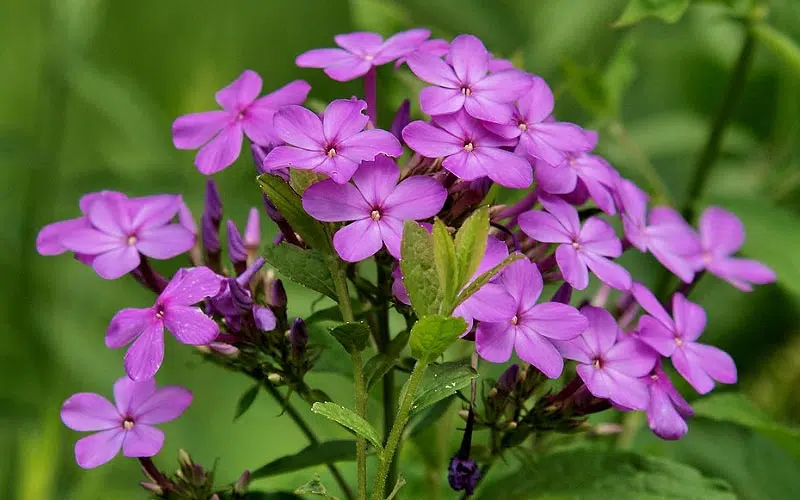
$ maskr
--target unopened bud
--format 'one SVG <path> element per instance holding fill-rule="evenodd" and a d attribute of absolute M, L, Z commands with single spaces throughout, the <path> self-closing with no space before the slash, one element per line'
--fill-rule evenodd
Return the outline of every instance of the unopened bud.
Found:
<path fill-rule="evenodd" d="M 481 475 L 480 469 L 475 461 L 471 459 L 463 459 L 456 456 L 451 459 L 448 471 L 448 482 L 452 489 L 456 491 L 464 491 L 468 496 L 472 494 Z"/>
<path fill-rule="evenodd" d="M 218 223 L 215 223 L 208 213 L 204 213 L 201 220 L 202 242 L 205 249 L 208 254 L 218 254 L 220 251 L 220 245 L 218 233 Z"/>
<path fill-rule="evenodd" d="M 234 314 L 238 317 L 249 312 L 253 306 L 253 301 L 249 291 L 242 286 L 236 279 L 230 278 L 228 279 L 229 291 Z"/>
<path fill-rule="evenodd" d="M 193 465 L 193 461 L 187 451 L 183 449 L 179 449 L 178 454 L 178 461 L 181 469 L 191 469 Z"/>
<path fill-rule="evenodd" d="M 308 342 L 308 332 L 304 321 L 300 318 L 296 318 L 292 324 L 290 329 L 289 338 L 292 348 L 293 355 L 298 359 L 302 357 Z"/>
<path fill-rule="evenodd" d="M 273 307 L 284 309 L 287 305 L 287 296 L 285 288 L 281 280 L 280 279 L 276 279 L 272 282 L 269 299 L 269 304 Z"/>
<path fill-rule="evenodd" d="M 410 123 L 410 101 L 406 98 L 398 108 L 396 112 L 389 130 L 399 141 L 403 142 L 402 133 L 403 128 Z"/>
<path fill-rule="evenodd" d="M 277 223 L 286 221 L 277 208 L 267 196 L 266 193 L 262 195 L 264 203 L 265 210 L 270 219 Z"/>
<path fill-rule="evenodd" d="M 514 391 L 517 386 L 519 378 L 519 366 L 516 364 L 512 364 L 503 372 L 497 381 L 496 388 L 499 393 L 506 395 Z"/>
<path fill-rule="evenodd" d="M 253 313 L 256 325 L 259 329 L 266 332 L 274 330 L 277 325 L 277 318 L 270 308 L 257 305 L 253 306 Z"/>
<path fill-rule="evenodd" d="M 209 499 L 210 500 L 220 500 L 220 498 L 218 494 L 214 493 Z"/>
<path fill-rule="evenodd" d="M 249 251 L 259 250 L 261 235 L 259 211 L 255 208 L 251 208 L 246 225 L 244 239 L 244 245 Z"/>
<path fill-rule="evenodd" d="M 267 377 L 268 381 L 273 384 L 277 384 L 282 383 L 283 379 L 280 374 L 276 373 L 270 373 Z"/>
<path fill-rule="evenodd" d="M 509 421 L 507 425 L 507 429 L 512 430 L 517 428 L 518 424 L 516 421 Z"/>
<path fill-rule="evenodd" d="M 569 283 L 565 282 L 559 288 L 554 294 L 552 298 L 551 297 L 551 302 L 556 302 L 568 305 L 570 303 L 573 289 Z"/>
<path fill-rule="evenodd" d="M 239 353 L 239 349 L 232 345 L 222 342 L 213 342 L 206 346 L 202 346 L 212 350 L 227 357 L 232 359 L 237 357 Z"/>
<path fill-rule="evenodd" d="M 238 229 L 232 220 L 227 220 L 227 226 L 228 248 L 229 257 L 231 261 L 236 269 L 237 273 L 242 273 L 246 267 L 247 255 L 247 251 L 244 242 Z"/>
<path fill-rule="evenodd" d="M 458 411 L 458 416 L 462 418 L 462 419 L 466 421 L 469 417 L 469 411 L 465 409 L 463 409 Z"/>
<path fill-rule="evenodd" d="M 155 496 L 162 496 L 164 493 L 163 489 L 157 484 L 149 482 L 140 482 L 141 487 L 148 491 L 150 493 Z"/>
<path fill-rule="evenodd" d="M 245 470 L 240 476 L 235 483 L 233 487 L 233 492 L 236 494 L 243 494 L 247 493 L 248 488 L 250 481 L 250 474 L 249 470 Z"/>
<path fill-rule="evenodd" d="M 222 218 L 222 204 L 216 184 L 213 179 L 209 178 L 206 185 L 206 191 L 204 209 L 204 215 L 207 215 L 217 228 L 218 228 Z"/>
<path fill-rule="evenodd" d="M 264 169 L 264 162 L 269 151 L 265 148 L 256 144 L 251 144 L 251 151 L 254 163 L 259 174 L 263 174 L 269 172 Z"/>

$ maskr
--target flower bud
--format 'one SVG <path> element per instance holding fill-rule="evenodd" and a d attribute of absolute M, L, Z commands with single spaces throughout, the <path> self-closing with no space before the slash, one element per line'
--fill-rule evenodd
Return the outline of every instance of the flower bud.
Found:
<path fill-rule="evenodd" d="M 289 338 L 292 348 L 293 356 L 297 359 L 301 359 L 308 341 L 308 332 L 305 323 L 302 318 L 296 318 L 292 324 L 290 329 Z"/>
<path fill-rule="evenodd" d="M 259 214 L 257 209 L 253 207 L 249 213 L 244 236 L 244 246 L 250 251 L 257 251 L 260 245 L 261 235 Z"/>
<path fill-rule="evenodd" d="M 254 143 L 251 146 L 251 151 L 253 159 L 256 169 L 259 174 L 264 174 L 269 172 L 264 169 L 263 165 L 268 153 L 267 149 Z"/>
<path fill-rule="evenodd" d="M 204 213 L 201 220 L 202 240 L 203 246 L 207 254 L 216 255 L 220 253 L 220 244 L 218 234 L 218 225 L 214 222 L 209 214 Z"/>
<path fill-rule="evenodd" d="M 480 470 L 475 460 L 469 459 L 463 459 L 455 456 L 451 459 L 448 471 L 448 482 L 452 489 L 456 491 L 464 491 L 469 496 L 473 493 L 481 474 Z"/>
<path fill-rule="evenodd" d="M 206 192 L 204 208 L 204 215 L 207 215 L 217 228 L 218 230 L 222 217 L 222 204 L 216 184 L 213 179 L 209 178 L 206 185 Z"/>
<path fill-rule="evenodd" d="M 248 488 L 250 481 L 250 474 L 249 470 L 245 470 L 236 481 L 233 486 L 233 492 L 236 494 L 243 494 L 247 493 Z"/>
<path fill-rule="evenodd" d="M 270 219 L 277 223 L 284 222 L 285 220 L 281 213 L 279 212 L 277 208 L 268 197 L 265 193 L 262 196 L 266 212 Z"/>
<path fill-rule="evenodd" d="M 274 384 L 278 384 L 282 382 L 283 381 L 283 377 L 281 377 L 281 375 L 277 373 L 271 373 L 267 376 L 267 380 L 271 383 Z"/>
<path fill-rule="evenodd" d="M 145 481 L 141 482 L 140 481 L 140 485 L 151 494 L 155 496 L 162 496 L 164 493 L 163 489 L 157 484 L 149 482 L 143 482 Z"/>
<path fill-rule="evenodd" d="M 569 283 L 565 282 L 559 288 L 554 294 L 552 298 L 551 297 L 551 302 L 556 302 L 568 305 L 570 303 L 573 289 Z"/>
<path fill-rule="evenodd" d="M 268 298 L 268 302 L 270 306 L 277 308 L 285 308 L 287 305 L 287 296 L 285 288 L 280 279 L 275 279 L 271 285 L 270 294 Z"/>
<path fill-rule="evenodd" d="M 247 255 L 247 250 L 238 229 L 232 220 L 227 220 L 227 226 L 228 248 L 229 257 L 235 268 L 237 273 L 242 273 L 246 267 Z"/>
<path fill-rule="evenodd" d="M 257 305 L 253 306 L 253 312 L 256 325 L 259 329 L 266 332 L 274 330 L 277 325 L 277 318 L 270 308 Z"/>
<path fill-rule="evenodd" d="M 249 291 L 240 285 L 237 280 L 230 278 L 228 279 L 231 301 L 235 315 L 240 316 L 249 312 L 253 306 L 253 301 Z"/>
<path fill-rule="evenodd" d="M 390 131 L 402 144 L 403 140 L 401 133 L 404 127 L 410 123 L 410 101 L 406 98 L 398 108 L 396 112 L 390 127 Z"/>
<path fill-rule="evenodd" d="M 516 364 L 512 364 L 500 376 L 497 381 L 496 386 L 498 393 L 506 395 L 514 391 L 518 383 L 519 375 L 519 366 Z"/>
<path fill-rule="evenodd" d="M 185 469 L 190 470 L 194 464 L 188 452 L 184 449 L 179 449 L 178 454 L 178 460 L 181 470 Z"/>

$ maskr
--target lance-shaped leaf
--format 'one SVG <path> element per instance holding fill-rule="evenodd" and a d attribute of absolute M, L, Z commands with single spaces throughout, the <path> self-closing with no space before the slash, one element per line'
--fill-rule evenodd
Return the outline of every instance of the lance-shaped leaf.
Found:
<path fill-rule="evenodd" d="M 454 361 L 429 366 L 422 384 L 412 402 L 411 410 L 412 414 L 420 411 L 437 402 L 454 394 L 459 390 L 469 385 L 472 380 L 478 377 L 478 373 L 470 366 L 468 361 Z"/>
<path fill-rule="evenodd" d="M 434 252 L 433 236 L 417 223 L 413 221 L 405 221 L 401 244 L 401 257 L 400 264 L 403 275 L 403 282 L 408 292 L 413 308 L 419 317 L 431 314 L 438 314 L 442 300 L 442 289 L 439 279 Z"/>
<path fill-rule="evenodd" d="M 323 294 L 337 301 L 337 296 L 328 261 L 329 257 L 316 250 L 308 250 L 286 243 L 280 245 L 267 247 L 264 254 L 267 263 L 278 271 L 278 273 L 299 284 Z"/>
<path fill-rule="evenodd" d="M 256 383 L 244 393 L 242 395 L 238 400 L 236 408 L 234 417 L 234 421 L 238 420 L 243 414 L 247 412 L 254 402 L 258 394 L 260 387 L 260 383 Z"/>
<path fill-rule="evenodd" d="M 488 207 L 480 207 L 470 215 L 458 230 L 455 239 L 455 246 L 458 280 L 458 288 L 462 288 L 475 273 L 486 250 L 489 225 Z"/>
<path fill-rule="evenodd" d="M 465 288 L 461 292 L 458 297 L 455 305 L 458 306 L 470 297 L 475 293 L 508 265 L 518 260 L 525 258 L 521 253 L 513 253 L 507 257 L 500 263 L 494 267 L 479 276 Z"/>
<path fill-rule="evenodd" d="M 448 314 L 452 311 L 453 303 L 460 288 L 461 283 L 459 282 L 458 267 L 456 259 L 456 250 L 451 236 L 445 225 L 439 219 L 435 219 L 433 229 L 434 255 L 438 278 L 442 288 L 442 303 L 440 312 Z"/>
<path fill-rule="evenodd" d="M 341 461 L 354 461 L 356 457 L 356 451 L 355 440 L 334 440 L 325 442 L 312 444 L 295 454 L 281 457 L 270 462 L 251 472 L 251 479 L 255 479 L 273 476 L 324 464 L 330 464 Z"/>
<path fill-rule="evenodd" d="M 258 177 L 258 181 L 263 191 L 291 226 L 303 239 L 309 246 L 325 254 L 332 254 L 332 249 L 331 241 L 325 225 L 312 217 L 303 209 L 301 198 L 291 187 L 279 177 L 268 174 L 264 174 Z"/>
<path fill-rule="evenodd" d="M 434 315 L 421 317 L 412 327 L 410 339 L 410 346 L 413 357 L 424 362 L 432 362 L 445 351 L 449 345 L 456 341 L 467 328 L 466 322 L 461 317 L 451 317 Z"/>
<path fill-rule="evenodd" d="M 360 416 L 351 410 L 335 403 L 331 402 L 318 403 L 312 405 L 312 412 L 319 414 L 342 425 L 356 434 L 368 440 L 380 452 L 382 448 L 381 440 L 377 432 L 372 425 Z"/>
<path fill-rule="evenodd" d="M 363 323 L 352 322 L 340 325 L 332 329 L 330 333 L 344 348 L 348 353 L 352 354 L 363 351 L 367 347 L 370 334 L 369 328 Z"/>

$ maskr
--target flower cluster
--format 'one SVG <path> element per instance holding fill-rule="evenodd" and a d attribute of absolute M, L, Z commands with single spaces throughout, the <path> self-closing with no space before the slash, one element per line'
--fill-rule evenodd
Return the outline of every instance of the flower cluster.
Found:
<path fill-rule="evenodd" d="M 577 372 L 560 393 L 541 400 L 548 411 L 561 407 L 564 420 L 612 407 L 625 411 L 646 411 L 651 430 L 664 439 L 677 439 L 687 431 L 686 419 L 693 412 L 667 376 L 669 363 L 701 395 L 710 391 L 716 383 L 736 383 L 736 367 L 727 353 L 698 341 L 707 323 L 703 308 L 686 297 L 702 274 L 712 274 L 743 290 L 776 280 L 773 272 L 761 263 L 734 256 L 744 242 L 744 227 L 735 215 L 717 206 L 704 210 L 697 231 L 673 208 L 648 205 L 648 196 L 595 152 L 599 134 L 555 117 L 553 93 L 542 78 L 516 68 L 508 61 L 494 58 L 477 37 L 462 34 L 451 41 L 429 40 L 429 31 L 416 28 L 385 39 L 370 32 L 336 36 L 337 48 L 312 50 L 296 58 L 298 67 L 321 68 L 336 81 L 364 78 L 364 98 L 335 99 L 319 114 L 303 106 L 311 86 L 299 80 L 260 98 L 262 79 L 249 69 L 215 95 L 223 110 L 185 115 L 172 124 L 175 147 L 199 150 L 194 161 L 201 174 L 214 174 L 232 165 L 240 154 L 244 135 L 250 140 L 258 172 L 285 184 L 303 218 L 285 210 L 286 199 L 265 198 L 265 212 L 281 231 L 274 244 L 304 250 L 324 251 L 296 223 L 317 220 L 363 303 L 378 302 L 389 283 L 371 283 L 359 274 L 358 262 L 374 257 L 383 277 L 394 276 L 388 300 L 413 324 L 418 311 L 412 311 L 401 268 L 405 223 L 415 220 L 431 232 L 435 221 L 454 232 L 482 205 L 491 186 L 525 191 L 518 203 L 489 207 L 492 228 L 479 262 L 463 289 L 482 284 L 451 312 L 467 321 L 462 342 L 472 341 L 479 357 L 491 363 L 508 363 L 514 353 L 526 366 L 512 365 L 485 401 L 485 411 L 470 407 L 470 418 L 501 419 L 504 406 L 514 398 L 518 420 L 541 418 L 539 402 L 528 404 L 541 377 L 554 378 Z M 219 237 L 222 220 L 221 197 L 209 179 L 199 235 L 191 215 L 178 194 L 132 198 L 116 192 L 93 193 L 80 200 L 81 217 L 45 226 L 36 242 L 39 253 L 49 256 L 69 251 L 107 280 L 129 274 L 158 295 L 152 307 L 123 309 L 111 318 L 105 340 L 109 349 L 130 345 L 123 362 L 127 376 L 115 384 L 116 408 L 97 395 L 79 394 L 67 400 L 61 413 L 65 423 L 73 429 L 102 431 L 76 444 L 77 462 L 91 468 L 111 459 L 121 447 L 126 456 L 151 456 L 159 451 L 164 436 L 149 425 L 178 417 L 192 398 L 183 388 L 155 389 L 153 379 L 164 359 L 164 328 L 183 344 L 196 346 L 210 359 L 261 381 L 281 381 L 310 401 L 317 397 L 302 379 L 316 359 L 303 319 L 288 321 L 286 292 L 261 257 L 259 210 L 252 209 L 243 237 L 232 220 L 227 221 L 227 265 Z M 402 64 L 427 85 L 419 94 L 419 106 L 428 118 L 411 121 L 408 101 L 401 104 L 389 131 L 377 127 L 376 67 L 390 63 L 403 72 Z M 651 254 L 683 283 L 670 296 L 656 297 L 617 260 L 631 250 Z M 450 471 L 453 488 L 472 490 L 480 472 L 463 449 Z M 169 259 L 186 253 L 189 265 L 167 280 L 152 267 L 148 259 Z M 572 290 L 587 290 L 595 280 L 598 290 L 591 300 L 571 306 Z M 560 287 L 550 300 L 542 299 L 547 284 Z M 620 296 L 616 307 L 604 308 L 613 290 Z"/>

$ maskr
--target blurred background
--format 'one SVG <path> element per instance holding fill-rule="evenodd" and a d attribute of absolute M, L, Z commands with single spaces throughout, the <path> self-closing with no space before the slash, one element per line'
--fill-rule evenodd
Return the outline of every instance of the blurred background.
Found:
<path fill-rule="evenodd" d="M 741 1 L 696 1 L 675 25 L 651 18 L 632 27 L 612 28 L 627 0 L 501 0 L 375 1 L 187 0 L 122 2 L 107 0 L 4 0 L 0 5 L 0 154 L 2 264 L 0 377 L 0 498 L 25 500 L 145 498 L 137 462 L 119 457 L 102 468 L 82 472 L 71 457 L 77 435 L 59 421 L 59 405 L 73 392 L 90 391 L 110 395 L 112 382 L 122 374 L 122 352 L 105 349 L 102 336 L 117 309 L 151 305 L 152 297 L 130 280 L 105 281 L 67 255 L 47 258 L 35 254 L 35 235 L 45 223 L 77 216 L 80 195 L 105 188 L 138 195 L 160 192 L 181 193 L 199 217 L 205 180 L 193 167 L 193 153 L 173 149 L 170 124 L 178 115 L 217 108 L 212 95 L 249 67 L 263 76 L 265 93 L 297 77 L 310 81 L 316 103 L 360 93 L 359 83 L 335 84 L 320 71 L 295 68 L 294 57 L 307 49 L 331 46 L 334 34 L 365 29 L 386 35 L 415 26 L 430 28 L 437 38 L 470 32 L 482 38 L 491 51 L 545 77 L 557 94 L 557 116 L 601 131 L 601 152 L 623 173 L 667 201 L 679 206 L 744 36 L 741 23 L 727 13 Z M 701 205 L 717 203 L 740 214 L 748 231 L 745 254 L 765 261 L 777 271 L 780 282 L 745 295 L 712 277 L 705 277 L 692 296 L 708 310 L 709 324 L 704 339 L 731 352 L 741 372 L 738 387 L 760 411 L 787 425 L 800 423 L 800 189 L 800 54 L 792 53 L 791 40 L 800 40 L 800 1 L 776 0 L 769 3 L 768 23 L 784 34 L 790 46 L 757 42 L 755 57 Z M 303 448 L 307 442 L 264 393 L 249 412 L 233 423 L 235 402 L 250 385 L 246 378 L 207 365 L 168 337 L 166 362 L 158 382 L 183 384 L 195 392 L 195 402 L 181 419 L 164 426 L 168 440 L 156 464 L 172 471 L 178 448 L 187 448 L 198 462 L 217 467 L 219 482 L 232 481 L 242 472 Z M 743 427 L 697 419 L 681 443 L 658 442 L 644 429 L 631 445 L 652 454 L 675 457 L 733 485 L 741 499 L 800 498 L 800 440 L 776 441 Z M 447 498 L 446 465 L 460 438 L 455 404 L 443 422 L 444 437 L 404 447 L 404 469 L 410 480 L 402 498 Z M 249 206 L 261 206 L 249 152 L 244 151 L 237 164 L 218 175 L 226 216 L 243 225 Z M 418 90 L 408 73 L 387 67 L 379 72 L 382 126 L 403 98 Z M 336 488 L 322 467 L 258 481 L 256 489 L 292 491 L 318 471 L 332 490 Z M 311 384 L 346 402 L 352 396 L 347 376 L 324 373 L 311 377 Z M 648 258 L 626 258 L 635 278 L 653 285 L 660 269 Z M 314 295 L 290 286 L 290 313 L 303 316 L 311 311 Z M 298 398 L 298 407 L 324 437 L 346 437 L 345 433 L 312 414 Z M 377 399 L 370 403 L 373 417 L 381 415 Z M 328 360 L 329 370 L 347 370 Z M 341 464 L 351 478 L 353 464 Z"/>

